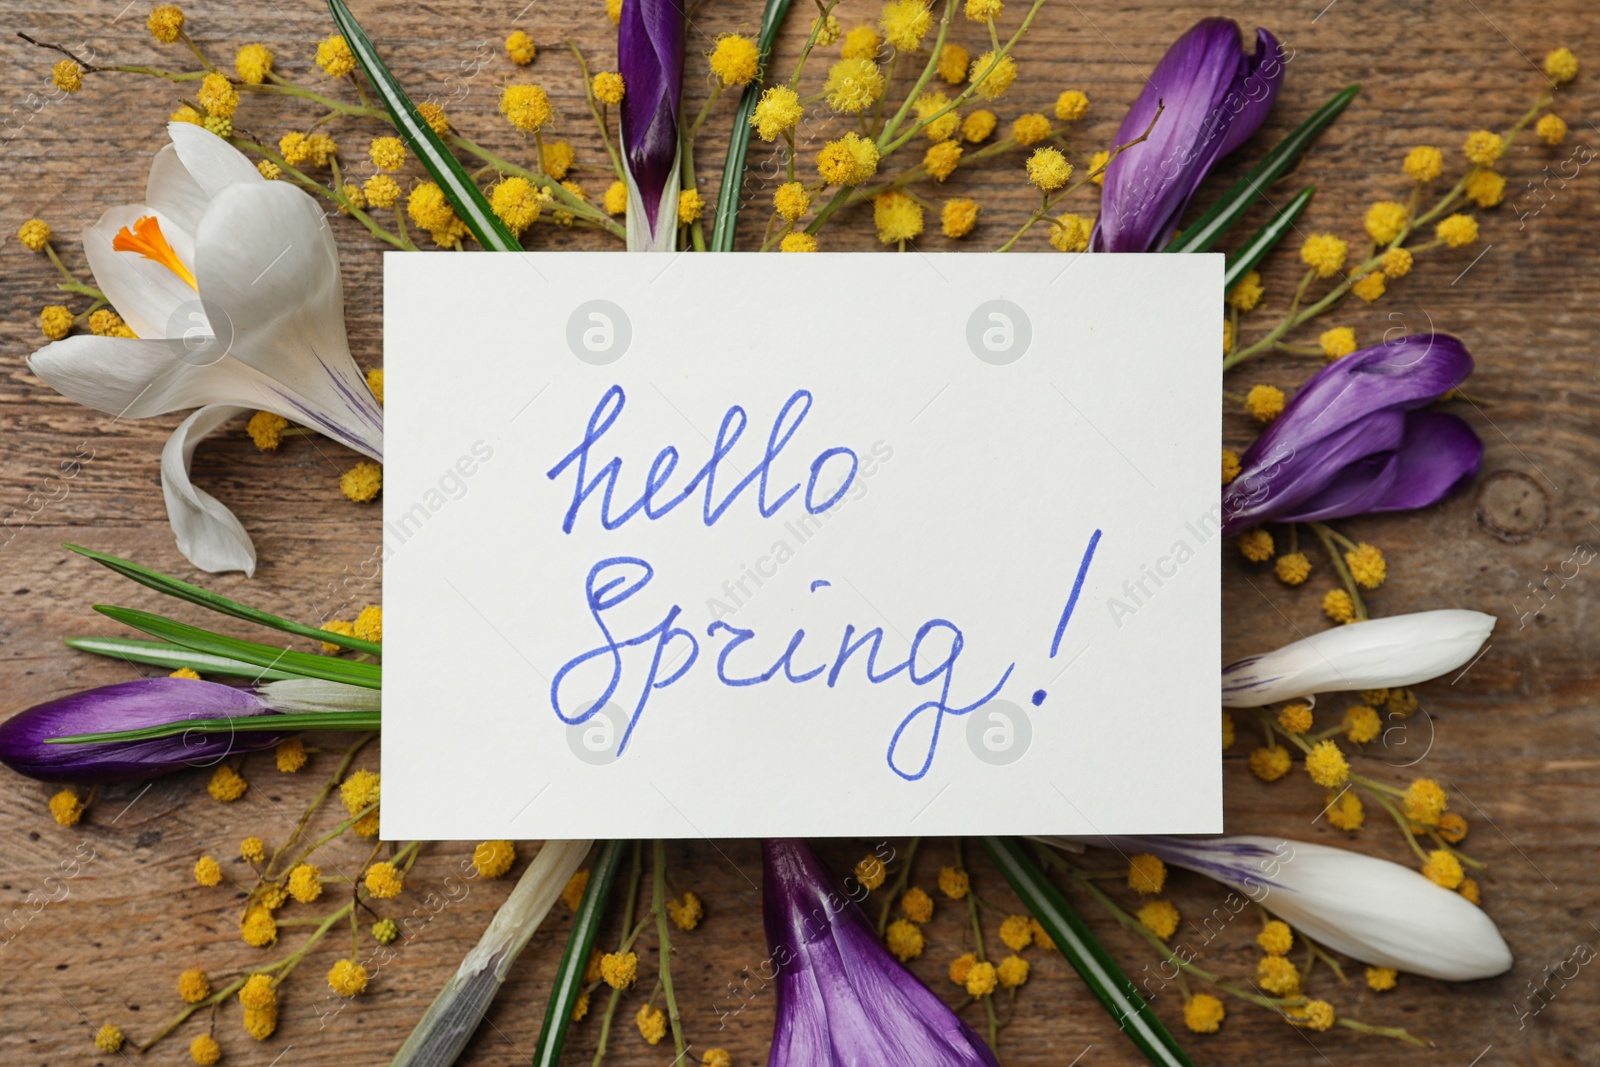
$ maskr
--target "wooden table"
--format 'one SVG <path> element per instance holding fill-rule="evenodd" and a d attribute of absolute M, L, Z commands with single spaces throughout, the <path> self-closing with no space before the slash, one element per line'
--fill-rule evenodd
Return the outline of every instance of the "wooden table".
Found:
<path fill-rule="evenodd" d="M 1293 180 L 1321 189 L 1302 226 L 1357 237 L 1367 202 L 1405 195 L 1398 162 L 1411 145 L 1436 142 L 1451 156 L 1469 129 L 1506 126 L 1535 96 L 1543 52 L 1569 44 L 1589 67 L 1556 104 L 1574 132 L 1559 150 L 1523 138 L 1508 154 L 1508 202 L 1486 216 L 1480 245 L 1429 256 L 1381 302 L 1338 312 L 1369 343 L 1386 330 L 1443 329 L 1463 337 L 1479 361 L 1467 415 L 1488 445 L 1482 475 L 1473 487 L 1429 512 L 1342 524 L 1387 551 L 1391 578 L 1370 600 L 1378 614 L 1468 606 L 1500 617 L 1489 650 L 1465 675 L 1421 687 L 1432 738 L 1419 718 L 1404 757 L 1426 756 L 1409 772 L 1379 747 L 1356 766 L 1385 781 L 1425 772 L 1447 784 L 1473 829 L 1464 846 L 1490 864 L 1483 899 L 1517 956 L 1510 974 L 1461 986 L 1409 977 L 1383 997 L 1320 977 L 1313 988 L 1353 1017 L 1407 1028 L 1432 1042 L 1422 1051 L 1344 1030 L 1302 1035 L 1262 1010 L 1236 1004 L 1219 1036 L 1184 1035 L 1197 1063 L 1596 1063 L 1600 1029 L 1594 969 L 1546 985 L 1546 972 L 1600 938 L 1593 845 L 1599 805 L 1594 565 L 1559 589 L 1537 615 L 1528 589 L 1584 545 L 1600 544 L 1600 391 L 1596 360 L 1596 169 L 1559 164 L 1593 142 L 1600 24 L 1583 0 L 1255 5 L 1051 0 L 1017 53 L 1024 74 L 999 108 L 1004 121 L 1078 86 L 1094 99 L 1081 141 L 1102 147 L 1165 45 L 1204 13 L 1268 24 L 1294 51 L 1280 105 L 1265 129 L 1206 185 L 1204 202 L 1341 85 L 1360 80 L 1364 93 L 1310 154 Z M 154 79 L 105 75 L 65 101 L 48 94 L 51 57 L 6 34 L 3 80 L 10 114 L 0 188 L 4 303 L 0 507 L 3 512 L 5 712 L 141 671 L 63 649 L 63 635 L 116 632 L 89 605 L 173 606 L 62 550 L 72 540 L 194 577 L 173 546 L 158 488 L 158 452 L 179 415 L 132 422 L 91 413 L 52 393 L 25 369 L 39 307 L 55 300 L 52 270 L 10 235 L 33 214 L 51 221 L 67 264 L 85 270 L 74 232 L 114 204 L 135 201 L 178 91 Z M 232 806 L 208 799 L 204 771 L 102 791 L 81 826 L 57 828 L 44 809 L 52 788 L 6 774 L 0 789 L 0 910 L 11 915 L 0 949 L 0 1062 L 22 1065 L 92 1062 L 94 1029 L 111 1020 L 140 1040 L 176 1009 L 175 975 L 191 965 L 220 974 L 262 959 L 235 936 L 238 893 L 195 886 L 190 867 L 202 852 L 229 859 L 246 833 L 279 839 L 334 761 L 322 754 L 299 777 L 280 776 L 263 756 L 245 764 L 253 788 Z M 361 3 L 355 9 L 415 95 L 442 98 L 456 122 L 494 149 L 521 156 L 521 138 L 494 114 L 500 84 L 530 75 L 550 88 L 591 192 L 607 182 L 564 37 L 574 37 L 600 70 L 613 64 L 614 37 L 599 0 L 506 5 Z M 348 614 L 378 592 L 349 583 L 380 542 L 378 510 L 341 499 L 336 476 L 353 458 L 327 441 L 298 438 L 265 455 L 234 429 L 202 447 L 194 479 L 230 505 L 257 541 L 259 574 L 206 579 L 211 587 L 306 620 Z M 427 919 L 365 994 L 332 1016 L 322 978 L 344 941 L 323 944 L 285 988 L 279 1032 L 260 1046 L 243 1035 L 232 1003 L 216 1020 L 229 1064 L 384 1063 L 503 898 L 510 882 L 476 883 L 459 903 L 432 897 L 472 844 L 429 844 L 400 901 Z M 773 995 L 749 974 L 765 956 L 759 913 L 759 846 L 749 841 L 671 843 L 673 879 L 706 900 L 704 925 L 679 939 L 674 971 L 691 1042 L 730 1048 L 738 1065 L 764 1062 Z M 1060 957 L 1032 952 L 1034 971 L 999 1048 L 1008 1065 L 1140 1062 Z M 1299 774 L 1265 787 L 1244 766 L 1255 735 L 1245 723 L 1225 762 L 1228 829 L 1331 842 L 1411 863 L 1403 841 L 1378 820 L 1349 842 L 1318 819 L 1319 793 Z M 160 51 L 121 0 L 35 6 L 5 0 L 0 25 L 123 62 L 185 65 L 181 46 Z M 1306 590 L 1291 591 L 1225 548 L 1225 660 L 1325 626 L 1317 606 L 1326 566 Z M 288 76 L 314 82 L 310 54 L 330 25 L 318 3 L 290 0 L 242 9 L 200 4 L 190 12 L 193 36 L 223 58 L 244 41 L 265 41 Z M 519 963 L 465 1059 L 474 1064 L 521 1064 L 529 1059 L 568 919 L 560 907 Z M 382 363 L 379 245 L 349 220 L 336 217 L 353 350 L 364 367 Z M 954 175 L 949 188 L 984 201 L 984 223 L 963 249 L 993 249 L 1031 209 L 1018 158 Z M 700 55 L 719 31 L 756 29 L 757 3 L 706 5 L 691 34 L 689 109 L 708 91 Z M 954 1002 L 943 968 L 965 947 L 961 912 L 942 902 L 917 971 Z M 318 114 L 311 106 L 248 98 L 237 122 L 271 139 Z M 1204 948 L 1204 965 L 1233 976 L 1254 970 L 1254 918 Z M 1230 389 L 1299 383 L 1320 361 L 1281 355 L 1233 374 Z M 610 1062 L 663 1063 L 671 1046 L 645 1047 L 631 1024 L 637 993 L 619 1016 Z M 1283 309 L 1299 272 L 1291 250 L 1272 259 L 1260 322 Z M 1177 873 L 1170 895 L 1188 917 L 1208 913 L 1222 898 L 1215 885 Z M 1131 973 L 1155 958 L 1082 899 L 1085 911 Z M 857 210 L 825 236 L 830 248 L 877 250 L 867 213 Z M 699 154 L 709 201 L 732 104 L 721 103 Z M 520 25 L 542 45 L 531 75 L 510 68 L 499 42 Z M 540 226 L 531 247 L 616 247 L 591 233 Z M 366 174 L 365 125 L 335 123 L 352 173 Z M 597 1039 L 596 1015 L 574 1029 L 565 1063 L 588 1062 Z M 754 178 L 741 241 L 758 241 L 767 187 Z M 915 880 L 928 888 L 951 843 L 925 842 Z M 973 875 L 987 899 L 1017 905 L 981 859 Z M 870 842 L 827 842 L 822 852 L 842 871 Z M 177 1064 L 202 1018 L 150 1055 Z M 341 841 L 322 857 L 327 869 L 360 863 L 361 848 Z M 1155 1008 L 1181 1035 L 1180 998 L 1169 990 Z M 1225 437 L 1242 446 L 1253 430 L 1231 405 Z M 775 62 L 788 68 L 804 21 L 792 21 Z M 845 0 L 846 26 L 875 17 L 875 7 Z M 976 28 L 958 19 L 952 38 L 978 46 Z M 751 173 L 769 174 L 767 150 L 756 148 Z M 653 973 L 654 938 L 644 938 L 644 973 Z M 935 233 L 920 248 L 949 248 Z"/>

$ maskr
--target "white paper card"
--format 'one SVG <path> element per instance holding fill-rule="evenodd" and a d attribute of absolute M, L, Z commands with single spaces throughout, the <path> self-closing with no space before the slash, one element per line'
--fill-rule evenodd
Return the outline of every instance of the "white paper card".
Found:
<path fill-rule="evenodd" d="M 388 253 L 385 262 L 386 455 L 384 497 L 384 836 L 401 839 L 1213 832 L 1222 830 L 1219 742 L 1220 255 L 709 255 Z"/>

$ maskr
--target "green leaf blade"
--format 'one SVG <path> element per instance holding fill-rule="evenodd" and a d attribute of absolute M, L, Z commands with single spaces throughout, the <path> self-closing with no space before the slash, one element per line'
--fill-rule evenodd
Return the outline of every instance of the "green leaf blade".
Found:
<path fill-rule="evenodd" d="M 574 1007 L 581 993 L 590 953 L 595 942 L 625 849 L 629 842 L 620 840 L 607 840 L 602 842 L 586 888 L 576 913 L 557 970 L 555 980 L 532 1060 L 534 1067 L 554 1067 L 559 1061 Z"/>
<path fill-rule="evenodd" d="M 235 618 L 373 655 L 382 655 L 381 644 L 295 622 L 252 607 L 123 558 L 72 544 L 64 544 L 65 548 L 84 556 L 131 580 L 162 593 Z"/>
<path fill-rule="evenodd" d="M 269 713 L 251 716 L 208 719 L 191 718 L 139 729 L 76 735 L 46 739 L 45 744 L 70 744 L 144 741 L 195 733 L 269 732 L 287 732 L 313 730 L 375 730 L 381 727 L 381 712 L 352 711 L 281 714 Z"/>
<path fill-rule="evenodd" d="M 1203 252 L 1212 248 L 1270 186 L 1290 168 L 1318 134 L 1335 120 L 1360 92 L 1360 84 L 1352 84 L 1330 99 L 1278 144 L 1243 178 L 1223 194 L 1216 203 L 1165 248 L 1165 252 Z"/>
<path fill-rule="evenodd" d="M 129 638 L 85 636 L 66 639 L 64 644 L 75 649 L 124 661 L 173 670 L 188 668 L 203 674 L 245 678 L 255 681 L 271 681 L 302 677 L 301 675 L 195 651 L 166 641 L 151 641 Z"/>
<path fill-rule="evenodd" d="M 734 250 L 738 212 L 752 130 L 750 120 L 763 89 L 762 80 L 757 80 L 746 86 L 736 110 L 720 183 L 715 217 L 708 250 L 722 252 Z M 758 40 L 761 69 L 766 70 L 777 33 L 792 4 L 792 0 L 766 0 Z"/>
<path fill-rule="evenodd" d="M 1259 230 L 1236 252 L 1228 257 L 1223 288 L 1225 295 L 1275 247 L 1290 230 L 1309 204 L 1316 191 L 1316 186 L 1308 186 Z"/>
<path fill-rule="evenodd" d="M 1163 1067 L 1194 1067 L 1190 1058 L 1137 992 L 1134 985 L 1063 896 L 1013 838 L 983 837 L 980 841 L 989 856 L 1102 1005 L 1151 1063 Z"/>
<path fill-rule="evenodd" d="M 376 665 L 293 651 L 228 637 L 144 611 L 96 604 L 96 610 L 114 620 L 158 638 L 196 651 L 261 667 L 289 672 L 298 677 L 318 678 L 373 689 L 381 689 L 381 668 Z"/>
<path fill-rule="evenodd" d="M 406 142 L 443 191 L 462 220 L 485 249 L 497 251 L 522 251 L 520 243 L 494 213 L 487 199 L 442 140 L 418 114 L 416 108 L 377 52 L 370 39 L 351 14 L 343 0 L 327 0 L 330 12 L 340 32 L 379 95 Z"/>

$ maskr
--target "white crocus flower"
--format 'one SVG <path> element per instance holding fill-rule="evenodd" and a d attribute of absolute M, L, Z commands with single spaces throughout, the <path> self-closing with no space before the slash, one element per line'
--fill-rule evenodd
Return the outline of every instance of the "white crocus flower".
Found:
<path fill-rule="evenodd" d="M 1272 652 L 1242 659 L 1224 668 L 1221 680 L 1221 704 L 1226 707 L 1257 707 L 1317 693 L 1401 687 L 1432 679 L 1470 662 L 1488 637 L 1496 617 L 1471 610 L 1447 609 L 1366 620 L 1323 631 Z"/>
<path fill-rule="evenodd" d="M 76 335 L 44 347 L 28 361 L 33 372 L 64 396 L 117 417 L 139 418 L 198 407 L 176 430 L 162 457 L 163 488 L 179 549 L 195 565 L 208 572 L 255 569 L 255 553 L 248 535 L 223 505 L 190 484 L 189 465 L 197 441 L 239 412 L 267 409 L 378 460 L 382 454 L 382 412 L 349 353 L 344 326 L 342 288 L 336 247 L 321 208 L 307 193 L 286 182 L 266 181 L 242 154 L 200 126 L 170 123 L 171 145 L 161 148 L 151 167 L 144 204 L 112 208 L 83 233 L 85 253 L 100 288 L 136 338 Z"/>
<path fill-rule="evenodd" d="M 1252 899 L 1318 943 L 1362 962 L 1454 982 L 1485 978 L 1509 971 L 1513 961 L 1508 947 L 1488 914 L 1457 893 L 1443 888 L 1416 871 L 1389 861 L 1338 848 L 1265 836 L 1230 836 L 1211 838 L 1143 837 L 1081 838 L 1082 842 L 1127 853 L 1151 853 L 1167 863 L 1205 875 Z"/>

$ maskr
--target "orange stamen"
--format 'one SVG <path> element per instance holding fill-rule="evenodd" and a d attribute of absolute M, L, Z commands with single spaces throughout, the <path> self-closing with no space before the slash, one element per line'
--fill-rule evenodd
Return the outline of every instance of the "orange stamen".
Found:
<path fill-rule="evenodd" d="M 143 216 L 136 220 L 132 232 L 125 226 L 115 235 L 111 246 L 117 251 L 138 253 L 142 257 L 166 266 L 192 289 L 198 291 L 197 282 L 193 274 L 175 253 L 162 232 L 157 218 L 153 216 Z"/>

